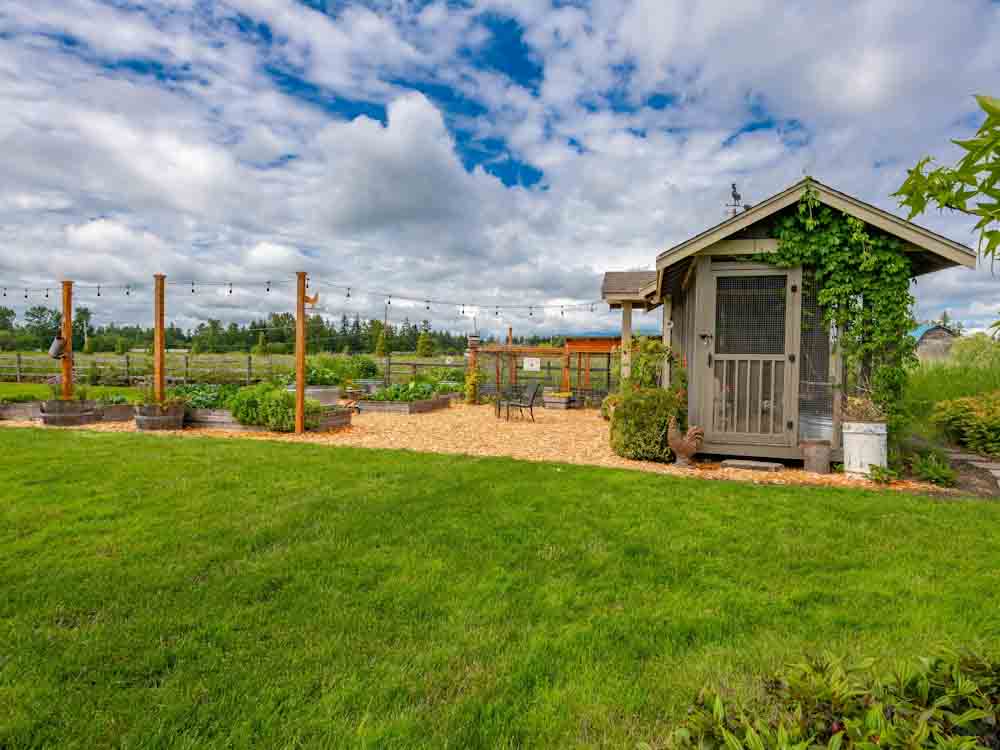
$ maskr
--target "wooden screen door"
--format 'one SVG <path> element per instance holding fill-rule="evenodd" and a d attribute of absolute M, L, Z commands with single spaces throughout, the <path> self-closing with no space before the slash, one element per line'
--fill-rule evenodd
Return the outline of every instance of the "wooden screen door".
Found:
<path fill-rule="evenodd" d="M 798 366 L 797 360 L 800 305 L 801 270 L 739 263 L 717 263 L 705 266 L 707 272 L 699 287 L 698 307 L 702 310 L 699 347 L 703 384 L 700 388 L 706 443 L 790 446 L 797 444 Z"/>

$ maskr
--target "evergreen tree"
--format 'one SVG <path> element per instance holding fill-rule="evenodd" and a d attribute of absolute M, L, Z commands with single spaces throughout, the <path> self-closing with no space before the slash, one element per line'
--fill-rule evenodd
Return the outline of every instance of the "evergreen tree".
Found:
<path fill-rule="evenodd" d="M 376 344 L 375 351 L 376 356 L 381 357 L 385 357 L 386 353 L 386 339 L 385 332 L 383 329 L 380 334 Z"/>
<path fill-rule="evenodd" d="M 434 344 L 429 333 L 426 331 L 422 331 L 417 341 L 416 350 L 417 355 L 421 357 L 432 357 L 434 353 Z"/>

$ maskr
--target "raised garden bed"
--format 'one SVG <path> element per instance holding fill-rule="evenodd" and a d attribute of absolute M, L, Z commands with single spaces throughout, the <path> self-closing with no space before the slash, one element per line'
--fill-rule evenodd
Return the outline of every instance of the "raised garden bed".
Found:
<path fill-rule="evenodd" d="M 227 409 L 194 409 L 188 408 L 185 413 L 185 423 L 189 426 L 199 428 L 207 428 L 231 431 L 266 432 L 267 428 L 262 426 L 241 424 L 234 418 L 231 411 Z M 329 405 L 325 407 L 318 426 L 307 431 L 327 431 L 351 425 L 352 410 Z"/>
<path fill-rule="evenodd" d="M 566 410 L 572 408 L 573 404 L 573 400 L 571 395 L 565 395 L 550 393 L 543 394 L 543 401 L 545 409 L 557 409 Z"/>
<path fill-rule="evenodd" d="M 324 406 L 337 405 L 341 397 L 341 388 L 338 386 L 306 386 L 305 391 L 305 397 L 313 399 L 317 401 Z M 294 383 L 286 388 L 291 392 L 295 392 L 296 389 Z"/>
<path fill-rule="evenodd" d="M 0 405 L 0 420 L 25 420 L 42 419 L 41 409 L 42 401 L 30 401 L 28 402 L 4 404 Z M 98 404 L 92 411 L 93 421 L 131 421 L 134 417 L 134 406 L 127 404 L 102 405 Z"/>
<path fill-rule="evenodd" d="M 450 395 L 443 394 L 431 398 L 412 401 L 389 401 L 361 400 L 357 402 L 358 411 L 362 413 L 385 413 L 412 414 L 425 413 L 437 410 L 448 408 L 451 402 Z"/>

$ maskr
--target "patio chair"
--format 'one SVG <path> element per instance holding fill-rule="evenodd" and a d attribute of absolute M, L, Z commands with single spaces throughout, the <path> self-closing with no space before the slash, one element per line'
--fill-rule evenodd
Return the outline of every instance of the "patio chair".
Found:
<path fill-rule="evenodd" d="M 514 407 L 518 409 L 522 418 L 525 409 L 527 409 L 532 422 L 534 422 L 533 409 L 533 405 L 537 397 L 540 387 L 539 383 L 531 383 L 524 392 L 523 396 L 519 398 L 512 398 L 507 400 L 503 400 L 500 404 L 506 407 L 506 420 L 509 421 L 511 408 Z"/>

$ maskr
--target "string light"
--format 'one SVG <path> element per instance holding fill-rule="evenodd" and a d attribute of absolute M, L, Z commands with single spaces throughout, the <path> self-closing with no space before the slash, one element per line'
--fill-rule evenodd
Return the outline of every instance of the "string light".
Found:
<path fill-rule="evenodd" d="M 97 297 L 101 297 L 101 287 L 99 284 L 97 287 Z"/>
<path fill-rule="evenodd" d="M 28 292 L 27 288 L 25 288 L 24 293 L 24 299 L 27 300 L 28 300 Z"/>
<path fill-rule="evenodd" d="M 429 300 L 425 300 L 425 302 L 426 310 L 430 311 L 430 309 L 431 309 Z"/>
<path fill-rule="evenodd" d="M 266 289 L 266 293 L 270 293 L 270 288 L 271 282 L 269 281 L 267 281 Z"/>
<path fill-rule="evenodd" d="M 7 295 L 7 290 L 5 287 L 3 290 L 3 297 L 6 297 Z"/>
<path fill-rule="evenodd" d="M 125 290 L 125 294 L 126 296 L 130 296 L 130 290 L 131 292 L 130 285 L 126 285 Z"/>
<path fill-rule="evenodd" d="M 46 288 L 45 293 L 45 298 L 48 299 L 49 297 L 49 290 L 50 289 Z"/>
<path fill-rule="evenodd" d="M 391 306 L 392 302 L 391 295 L 387 298 L 386 304 L 387 306 Z"/>
<path fill-rule="evenodd" d="M 228 292 L 229 295 L 232 295 L 233 289 L 233 287 L 232 283 L 229 283 L 229 287 Z"/>
<path fill-rule="evenodd" d="M 351 297 L 351 288 L 349 287 L 347 287 L 346 299 L 350 299 Z"/>
<path fill-rule="evenodd" d="M 195 283 L 193 279 L 191 282 L 191 294 L 195 294 Z"/>
<path fill-rule="evenodd" d="M 529 306 L 529 317 L 533 317 L 533 312 L 532 307 Z"/>

